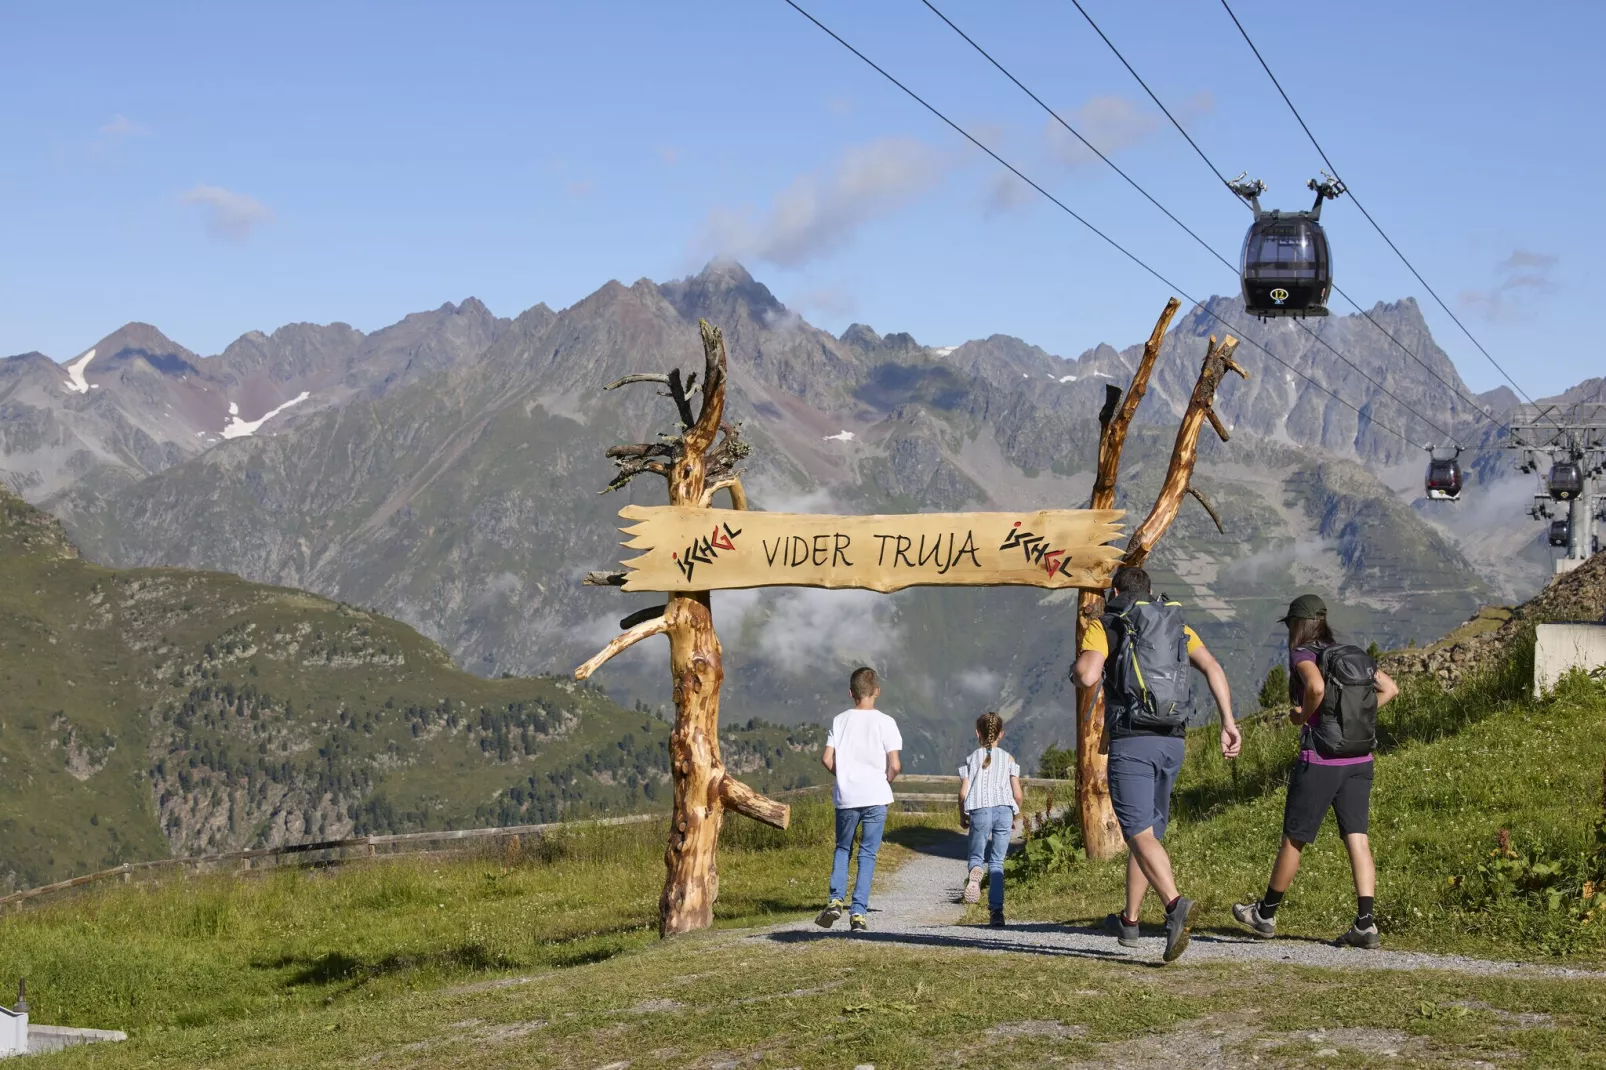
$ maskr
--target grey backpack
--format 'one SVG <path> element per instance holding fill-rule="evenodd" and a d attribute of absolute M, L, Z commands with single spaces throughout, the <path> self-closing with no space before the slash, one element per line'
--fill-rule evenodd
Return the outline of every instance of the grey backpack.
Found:
<path fill-rule="evenodd" d="M 1105 699 L 1108 712 L 1126 727 L 1145 730 L 1172 730 L 1186 726 L 1191 710 L 1190 696 L 1191 672 L 1180 602 L 1163 600 L 1159 601 L 1136 601 L 1106 613 L 1103 624 L 1111 647 L 1105 673 Z"/>
<path fill-rule="evenodd" d="M 1363 757 L 1375 751 L 1377 715 L 1376 663 L 1365 651 L 1353 645 L 1337 644 L 1319 649 L 1317 667 L 1324 681 L 1324 695 L 1318 719 L 1311 734 L 1316 753 L 1326 758 L 1348 758 Z"/>

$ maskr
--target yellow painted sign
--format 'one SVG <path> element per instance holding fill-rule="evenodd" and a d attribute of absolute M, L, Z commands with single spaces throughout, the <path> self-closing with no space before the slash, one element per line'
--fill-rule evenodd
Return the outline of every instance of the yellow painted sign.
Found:
<path fill-rule="evenodd" d="M 628 506 L 618 514 L 627 522 L 625 547 L 644 552 L 626 561 L 625 591 L 675 591 L 732 589 L 782 585 L 865 589 L 886 592 L 919 585 L 1022 585 L 1103 590 L 1120 560 L 1121 549 L 1107 544 L 1120 537 L 1121 510 L 1047 510 L 1017 513 L 908 514 L 845 516 L 685 508 Z"/>

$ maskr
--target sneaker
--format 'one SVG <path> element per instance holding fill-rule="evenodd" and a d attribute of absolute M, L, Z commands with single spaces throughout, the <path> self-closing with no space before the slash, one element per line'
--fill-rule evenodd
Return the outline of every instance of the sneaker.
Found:
<path fill-rule="evenodd" d="M 1339 946 L 1346 946 L 1374 950 L 1380 948 L 1380 935 L 1375 923 L 1363 928 L 1353 923 L 1351 927 L 1334 942 Z"/>
<path fill-rule="evenodd" d="M 868 924 L 867 917 L 862 914 L 853 914 L 850 918 L 850 932 L 868 932 Z"/>
<path fill-rule="evenodd" d="M 841 917 L 845 904 L 842 900 L 833 899 L 825 909 L 815 918 L 816 924 L 824 928 L 831 928 Z"/>
<path fill-rule="evenodd" d="M 1251 903 L 1233 905 L 1232 912 L 1234 918 L 1258 937 L 1271 938 L 1276 936 L 1276 917 L 1265 917 L 1260 912 L 1260 900 Z"/>
<path fill-rule="evenodd" d="M 981 881 L 984 875 L 984 869 L 979 866 L 970 868 L 963 893 L 963 901 L 968 904 L 974 904 L 979 902 Z"/>
<path fill-rule="evenodd" d="M 1138 924 L 1128 924 L 1120 913 L 1112 913 L 1107 916 L 1106 928 L 1117 936 L 1118 942 L 1123 947 L 1134 948 L 1140 946 Z"/>
<path fill-rule="evenodd" d="M 1168 963 L 1173 961 L 1181 955 L 1188 946 L 1191 928 L 1197 912 L 1197 903 L 1186 897 L 1179 897 L 1173 908 L 1166 913 L 1165 928 L 1166 944 L 1162 960 Z"/>
<path fill-rule="evenodd" d="M 990 911 L 989 926 L 995 928 L 1003 928 L 1006 924 L 1004 914 L 1002 910 Z"/>

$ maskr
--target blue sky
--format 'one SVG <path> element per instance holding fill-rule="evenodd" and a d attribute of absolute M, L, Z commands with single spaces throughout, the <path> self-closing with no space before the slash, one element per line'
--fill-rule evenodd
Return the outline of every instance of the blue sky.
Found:
<path fill-rule="evenodd" d="M 507 316 L 540 301 L 562 308 L 611 279 L 671 278 L 731 253 L 811 321 L 838 332 L 855 319 L 938 346 L 1004 331 L 1070 356 L 1095 343 L 1140 340 L 1169 292 L 1039 197 L 1016 197 L 994 165 L 778 0 L 670 4 L 620 1 L 577 4 L 6 5 L 0 115 L 0 354 L 38 349 L 64 360 L 129 319 L 147 320 L 199 353 L 215 353 L 243 332 L 300 320 L 343 320 L 366 330 L 470 294 Z M 1593 339 L 1606 233 L 1593 203 L 1603 155 L 1598 50 L 1606 4 L 1298 3 L 1237 0 L 1235 8 L 1360 198 L 1491 352 L 1536 397 L 1606 369 Z M 1043 114 L 916 0 L 806 0 L 804 6 L 1195 296 L 1235 291 L 1235 278 L 1098 163 L 1068 151 Z M 1247 220 L 1066 0 L 937 0 L 938 6 L 1233 261 Z M 1304 206 L 1319 161 L 1215 0 L 1083 2 L 1224 171 L 1250 170 L 1271 184 L 1267 204 Z M 1438 339 L 1477 390 L 1501 380 L 1343 200 L 1325 210 L 1340 283 L 1363 303 L 1419 295 Z"/>

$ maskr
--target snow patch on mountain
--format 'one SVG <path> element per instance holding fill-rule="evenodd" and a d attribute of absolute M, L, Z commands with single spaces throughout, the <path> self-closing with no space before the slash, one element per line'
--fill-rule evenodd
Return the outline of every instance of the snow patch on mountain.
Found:
<path fill-rule="evenodd" d="M 848 430 L 843 430 L 838 433 L 839 434 L 824 436 L 825 441 L 835 441 L 850 442 L 855 439 L 855 433 Z"/>
<path fill-rule="evenodd" d="M 96 354 L 96 350 L 92 347 L 80 357 L 64 366 L 69 378 L 65 386 L 70 392 L 85 394 L 89 391 L 90 387 L 85 378 L 85 371 L 87 366 Z"/>
<path fill-rule="evenodd" d="M 230 403 L 230 420 L 221 433 L 223 438 L 228 439 L 253 435 L 265 422 L 292 406 L 307 400 L 310 396 L 309 392 L 303 391 L 298 395 L 266 413 L 255 421 L 243 421 L 237 414 L 238 408 L 236 403 Z"/>

